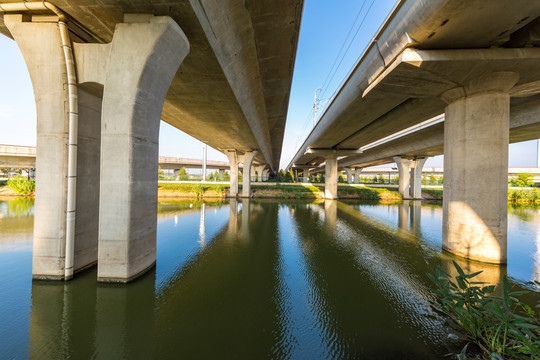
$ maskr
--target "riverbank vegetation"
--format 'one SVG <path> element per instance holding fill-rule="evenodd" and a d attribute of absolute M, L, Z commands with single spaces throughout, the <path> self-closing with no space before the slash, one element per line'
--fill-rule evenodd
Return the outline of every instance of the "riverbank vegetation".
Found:
<path fill-rule="evenodd" d="M 487 285 L 474 279 L 481 271 L 467 275 L 455 261 L 454 266 L 458 274 L 454 277 L 438 267 L 435 275 L 428 274 L 435 286 L 432 291 L 435 296 L 432 306 L 440 314 L 444 315 L 454 332 L 449 334 L 450 339 L 463 341 L 465 345 L 459 354 L 451 354 L 457 359 L 479 358 L 486 359 L 538 359 L 540 355 L 540 321 L 535 311 L 540 311 L 540 293 L 533 292 L 535 308 L 519 300 L 525 295 L 532 295 L 529 291 L 512 292 L 507 278 L 504 276 L 500 290 L 491 285 Z M 539 282 L 534 282 L 534 286 L 540 286 Z"/>
<path fill-rule="evenodd" d="M 7 181 L 7 187 L 13 191 L 17 194 L 24 195 L 30 195 L 34 193 L 35 189 L 35 181 L 27 179 L 27 178 L 20 175 L 15 176 L 17 177 L 11 179 Z"/>
<path fill-rule="evenodd" d="M 158 196 L 166 198 L 190 197 L 199 198 L 197 197 L 220 198 L 228 196 L 229 192 L 229 185 L 223 184 L 215 184 L 185 183 L 181 184 L 175 183 L 160 183 L 158 186 Z M 324 188 L 312 185 L 287 185 L 278 184 L 274 185 L 260 185 L 252 186 L 252 190 L 253 198 L 269 198 L 292 199 L 316 199 L 324 197 Z M 383 188 L 356 187 L 348 186 L 338 186 L 338 197 L 346 199 L 375 200 L 400 200 L 401 198 L 398 192 Z"/>

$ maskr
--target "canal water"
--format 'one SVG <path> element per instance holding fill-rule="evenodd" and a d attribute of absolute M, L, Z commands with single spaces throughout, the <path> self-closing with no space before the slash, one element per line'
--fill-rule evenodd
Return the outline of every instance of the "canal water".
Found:
<path fill-rule="evenodd" d="M 442 206 L 436 203 L 406 202 L 391 204 L 369 204 L 349 201 L 312 203 L 299 201 L 160 202 L 158 215 L 157 262 L 155 269 L 136 281 L 126 285 L 96 284 L 96 268 L 84 272 L 68 283 L 31 282 L 33 201 L 28 199 L 0 201 L 0 359 L 179 359 L 437 359 L 460 346 L 448 340 L 444 321 L 431 312 L 428 273 L 433 273 L 438 265 L 451 272 L 453 259 L 470 272 L 484 269 L 480 279 L 497 285 L 506 273 L 514 285 L 527 288 L 527 281 L 540 278 L 540 208 L 533 206 L 509 207 L 509 258 L 507 266 L 490 266 L 457 259 L 441 251 Z"/>

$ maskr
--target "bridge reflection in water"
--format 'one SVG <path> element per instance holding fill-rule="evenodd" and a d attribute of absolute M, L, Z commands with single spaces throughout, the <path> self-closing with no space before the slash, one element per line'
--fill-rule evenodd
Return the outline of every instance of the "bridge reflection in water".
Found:
<path fill-rule="evenodd" d="M 510 208 L 510 245 L 519 248 L 510 255 L 509 268 L 466 261 L 442 252 L 440 232 L 441 205 L 415 202 L 376 205 L 328 200 L 319 203 L 234 200 L 229 202 L 193 202 L 159 203 L 157 267 L 137 281 L 126 285 L 95 284 L 95 268 L 68 283 L 29 282 L 30 269 L 24 269 L 25 278 L 16 278 L 19 289 L 8 304 L 5 297 L 0 298 L 0 318 L 9 320 L 0 341 L 8 357 L 53 358 L 290 358 L 350 358 L 361 357 L 438 358 L 450 349 L 440 319 L 433 316 L 429 304 L 429 281 L 425 275 L 439 265 L 452 272 L 451 260 L 455 260 L 468 272 L 484 269 L 480 280 L 498 285 L 506 272 L 517 285 L 538 275 L 540 267 L 538 241 L 539 208 Z M 17 221 L 31 221 L 31 214 L 21 206 L 10 206 L 20 212 L 8 212 L 6 203 L 0 203 L 1 260 L 7 259 L 7 242 L 27 244 L 32 227 L 4 226 Z M 512 237 L 514 227 L 531 231 L 517 234 L 528 239 L 526 246 Z M 530 261 L 515 258 L 528 250 Z M 4 273 L 0 273 L 1 285 L 7 284 Z M 31 252 L 26 250 L 26 257 L 31 260 Z M 27 235 L 17 237 L 18 230 Z"/>

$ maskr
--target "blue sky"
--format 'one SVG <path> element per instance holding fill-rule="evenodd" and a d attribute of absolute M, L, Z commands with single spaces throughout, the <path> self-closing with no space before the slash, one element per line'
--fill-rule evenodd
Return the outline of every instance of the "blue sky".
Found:
<path fill-rule="evenodd" d="M 281 163 L 281 168 L 286 166 L 313 126 L 313 95 L 316 88 L 323 87 L 320 98 L 330 98 L 348 73 L 394 5 L 396 0 L 342 0 L 338 1 L 318 0 L 306 0 L 305 5 L 292 86 Z M 5 86 L 0 87 L 0 144 L 35 145 L 36 137 L 36 122 L 35 107 L 31 82 L 23 59 L 14 41 L 0 35 L 0 68 L 10 70 L 3 72 L 2 82 Z M 202 158 L 203 143 L 162 122 L 160 132 L 160 155 Z M 510 145 L 510 166 L 536 166 L 537 141 L 530 141 L 517 144 Z M 227 161 L 225 155 L 209 147 L 208 159 Z M 427 160 L 426 166 L 442 166 L 443 161 L 441 156 Z M 318 113 L 321 114 L 327 101 L 323 101 Z"/>

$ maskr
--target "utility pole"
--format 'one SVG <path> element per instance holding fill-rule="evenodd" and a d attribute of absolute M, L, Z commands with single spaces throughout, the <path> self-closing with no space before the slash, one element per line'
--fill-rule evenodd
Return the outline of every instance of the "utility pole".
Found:
<path fill-rule="evenodd" d="M 315 127 L 317 120 L 317 112 L 319 105 L 320 99 L 317 98 L 317 92 L 321 90 L 322 90 L 321 86 L 320 88 L 317 88 L 314 93 L 313 112 L 314 112 L 313 125 Z"/>
<path fill-rule="evenodd" d="M 207 144 L 205 144 L 203 149 L 203 156 L 202 173 L 202 180 L 203 182 L 206 181 L 206 172 L 207 154 Z"/>

